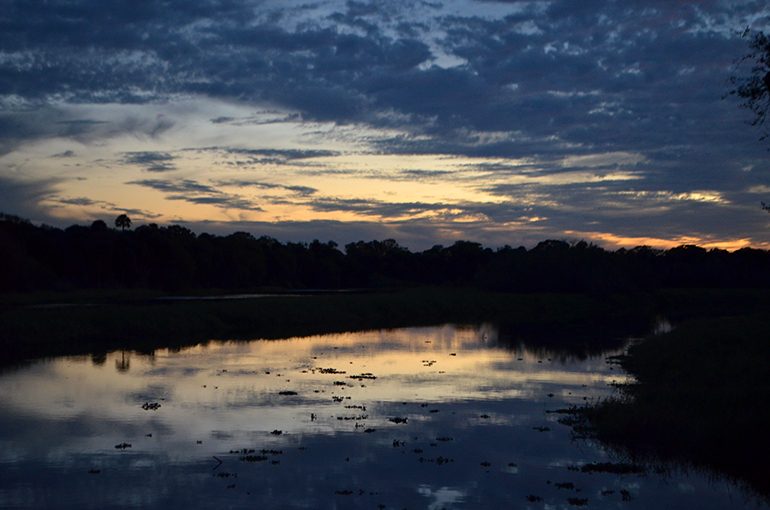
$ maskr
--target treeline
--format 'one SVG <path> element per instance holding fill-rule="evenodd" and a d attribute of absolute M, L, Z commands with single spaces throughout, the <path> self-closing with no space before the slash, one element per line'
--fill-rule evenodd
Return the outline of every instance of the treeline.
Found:
<path fill-rule="evenodd" d="M 631 292 L 667 288 L 729 288 L 770 286 L 770 252 L 747 248 L 731 252 L 688 245 L 666 250 L 641 247 L 608 251 L 590 243 L 547 240 L 530 249 L 505 247 L 494 250 L 473 242 L 459 241 L 450 246 L 437 246 L 422 252 L 411 252 L 393 240 L 350 243 L 342 249 L 334 242 L 282 243 L 269 237 L 240 232 L 225 236 L 198 234 L 178 225 L 163 227 L 151 223 L 132 230 L 113 230 L 99 219 L 89 226 L 74 225 L 64 229 L 36 225 L 15 216 L 0 214 L 0 292 L 23 292 L 37 290 L 112 289 L 152 289 L 170 293 L 203 289 L 243 290 L 264 288 L 301 289 L 378 288 L 420 286 L 459 286 L 506 292 L 583 292 L 598 293 Z"/>

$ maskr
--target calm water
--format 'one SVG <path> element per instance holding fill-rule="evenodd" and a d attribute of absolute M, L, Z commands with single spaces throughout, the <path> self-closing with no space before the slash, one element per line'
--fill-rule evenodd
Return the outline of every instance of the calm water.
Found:
<path fill-rule="evenodd" d="M 446 326 L 265 341 L 211 344 L 178 351 L 157 351 L 154 356 L 115 352 L 104 357 L 62 358 L 0 373 L 0 508 L 357 508 L 390 509 L 570 508 L 587 503 L 588 508 L 680 508 L 715 509 L 752 507 L 735 487 L 697 475 L 619 475 L 581 472 L 580 467 L 596 462 L 617 461 L 593 445 L 571 442 L 569 429 L 551 411 L 611 394 L 610 381 L 623 376 L 600 356 L 579 361 L 556 353 L 517 351 L 498 345 L 495 328 Z"/>

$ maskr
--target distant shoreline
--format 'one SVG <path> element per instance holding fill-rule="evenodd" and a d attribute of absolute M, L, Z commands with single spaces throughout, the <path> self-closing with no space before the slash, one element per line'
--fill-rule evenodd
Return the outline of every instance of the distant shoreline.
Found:
<path fill-rule="evenodd" d="M 594 322 L 602 329 L 605 323 L 648 322 L 661 313 L 671 318 L 691 316 L 714 316 L 748 313 L 770 305 L 770 300 L 763 291 L 754 289 L 712 290 L 671 290 L 628 295 L 600 296 L 579 293 L 523 294 L 484 292 L 473 289 L 441 288 L 422 288 L 375 292 L 361 289 L 349 292 L 319 292 L 277 294 L 249 293 L 191 296 L 163 296 L 128 292 L 16 294 L 0 295 L 0 356 L 5 363 L 51 356 L 100 352 L 121 349 L 148 351 L 160 348 L 185 346 L 213 340 L 280 338 L 338 332 L 440 324 L 492 322 L 509 326 L 515 330 L 536 325 L 546 327 Z"/>

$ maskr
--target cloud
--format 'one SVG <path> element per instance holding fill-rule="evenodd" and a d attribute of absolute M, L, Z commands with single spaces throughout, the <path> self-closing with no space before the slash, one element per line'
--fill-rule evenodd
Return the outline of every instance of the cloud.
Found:
<path fill-rule="evenodd" d="M 114 203 L 101 200 L 96 200 L 86 197 L 63 198 L 56 196 L 52 196 L 48 201 L 52 203 L 52 207 L 58 207 L 60 204 L 66 206 L 75 206 L 84 208 L 88 211 L 92 212 L 95 210 L 100 210 L 115 215 L 122 213 L 130 215 L 134 220 L 141 219 L 147 219 L 151 220 L 161 218 L 163 215 L 140 209 L 120 207 Z M 62 223 L 59 219 L 56 223 Z M 102 215 L 104 214 L 96 213 Z"/>
<path fill-rule="evenodd" d="M 146 179 L 148 180 L 130 181 L 125 184 L 133 184 L 149 188 L 168 193 L 197 194 L 216 194 L 220 192 L 211 186 L 204 185 L 192 180 L 178 180 L 174 181 L 155 179 Z"/>
<path fill-rule="evenodd" d="M 71 158 L 76 156 L 75 152 L 71 150 L 68 150 L 63 152 L 52 155 L 51 158 Z"/>
<path fill-rule="evenodd" d="M 176 158 L 170 154 L 165 152 L 143 151 L 139 152 L 127 152 L 123 154 L 124 158 L 122 163 L 129 164 L 133 164 L 145 167 L 148 172 L 165 172 L 177 170 L 173 162 Z"/>
<path fill-rule="evenodd" d="M 279 159 L 290 161 L 326 157 L 332 157 L 341 154 L 337 151 L 325 150 L 291 149 L 239 149 L 229 148 L 224 150 L 230 154 L 234 154 L 251 156 L 257 158 L 269 158 L 273 160 Z"/>
<path fill-rule="evenodd" d="M 219 159 L 217 164 L 238 167 L 275 166 L 308 167 L 322 167 L 323 163 L 312 160 L 323 158 L 332 158 L 343 154 L 338 151 L 319 149 L 251 149 L 220 147 L 197 147 L 184 149 L 185 152 L 209 153 L 214 155 Z"/>
<path fill-rule="evenodd" d="M 182 201 L 194 204 L 207 205 L 212 205 L 226 210 L 233 209 L 237 210 L 262 211 L 254 202 L 237 195 L 225 193 L 211 186 L 205 185 L 192 180 L 183 179 L 174 181 L 155 179 L 148 179 L 128 182 L 126 184 L 136 185 L 156 190 L 165 193 L 168 200 Z"/>
<path fill-rule="evenodd" d="M 455 218 L 494 230 L 535 217 L 525 232 L 593 231 L 587 225 L 681 235 L 689 227 L 704 233 L 710 224 L 726 231 L 764 227 L 750 215 L 757 198 L 741 191 L 767 180 L 766 154 L 735 104 L 721 100 L 734 58 L 744 53 L 747 45 L 733 31 L 748 25 L 766 29 L 770 8 L 754 0 L 683 2 L 656 0 L 620 2 L 556 0 L 545 2 L 490 0 L 447 2 L 245 2 L 134 3 L 120 0 L 107 7 L 97 2 L 57 3 L 42 10 L 30 2 L 10 1 L 0 6 L 0 158 L 35 142 L 63 138 L 86 146 L 54 154 L 53 158 L 88 158 L 89 146 L 128 135 L 153 143 L 146 152 L 119 152 L 123 163 L 157 173 L 174 172 L 180 178 L 136 180 L 132 184 L 159 191 L 169 199 L 239 210 L 260 210 L 254 199 L 222 190 L 227 187 L 276 194 L 259 200 L 299 204 L 319 213 L 345 212 L 365 217 L 402 218 L 401 230 L 436 234 L 437 223 Z M 479 159 L 460 170 L 399 168 L 385 178 L 458 186 L 488 195 L 475 201 L 438 205 L 423 197 L 399 204 L 356 197 L 325 197 L 314 187 L 302 186 L 297 177 L 350 172 L 326 160 L 356 153 L 363 155 L 436 155 Z M 221 176 L 207 184 L 185 178 L 179 147 L 163 143 L 186 128 L 189 112 L 169 106 L 177 98 L 193 98 L 242 108 L 200 111 L 206 127 L 199 130 L 213 146 L 189 149 L 217 155 L 217 172 L 284 172 L 288 174 Z M 288 128 L 321 133 L 316 139 L 341 150 L 296 148 L 296 139 L 275 141 Z M 55 179 L 24 187 L 19 183 L 5 186 L 38 204 L 55 189 Z M 266 138 L 233 141 L 225 136 L 254 129 Z M 630 157 L 598 162 L 585 159 L 624 154 Z M 128 115 L 106 112 L 112 104 L 132 111 Z M 734 214 L 732 227 L 717 216 L 727 210 Z M 457 225 L 457 232 L 486 235 Z"/>
<path fill-rule="evenodd" d="M 19 180 L 0 175 L 0 212 L 11 214 L 35 221 L 50 221 L 50 207 L 44 203 L 55 197 L 59 186 L 64 181 L 54 178 L 35 180 Z"/>
<path fill-rule="evenodd" d="M 106 202 L 100 201 L 96 201 L 86 197 L 77 197 L 75 198 L 71 198 L 63 199 L 65 198 L 60 198 L 56 200 L 58 203 L 70 205 L 85 206 L 101 205 L 106 204 Z"/>
<path fill-rule="evenodd" d="M 238 180 L 233 179 L 229 180 L 219 180 L 214 182 L 219 186 L 225 186 L 245 188 L 246 187 L 253 187 L 261 189 L 267 189 L 286 190 L 301 196 L 307 196 L 315 194 L 318 190 L 314 188 L 306 186 L 290 186 L 256 181 Z"/>
<path fill-rule="evenodd" d="M 38 101 L 31 101 L 18 107 L 8 108 L 4 111 L 0 107 L 0 157 L 34 143 L 60 138 L 74 141 L 86 145 L 126 135 L 131 135 L 141 138 L 158 137 L 175 125 L 173 121 L 161 115 L 147 114 L 139 109 L 128 109 L 123 113 L 113 114 L 105 107 L 100 111 L 99 105 L 86 107 L 59 104 L 53 105 Z M 95 110 L 102 115 L 109 116 L 109 120 L 103 120 L 83 117 L 82 112 Z M 74 152 L 70 150 L 53 157 L 73 157 Z M 3 68 L 0 64 L 0 76 Z"/>
<path fill-rule="evenodd" d="M 30 8 L 21 4 L 4 18 L 5 36 L 0 37 L 10 57 L 0 61 L 0 68 L 14 80 L 0 81 L 0 94 L 17 94 L 32 100 L 64 94 L 68 101 L 143 103 L 165 99 L 175 94 L 203 94 L 207 96 L 269 102 L 293 111 L 305 121 L 329 121 L 341 124 L 360 123 L 380 127 L 391 118 L 406 132 L 428 135 L 433 147 L 450 146 L 466 132 L 522 132 L 533 138 L 555 137 L 572 146 L 588 145 L 614 151 L 643 146 L 652 149 L 673 136 L 707 136 L 714 141 L 725 129 L 711 129 L 724 112 L 713 109 L 725 68 L 742 47 L 720 29 L 731 19 L 745 16 L 746 2 L 687 5 L 660 1 L 623 3 L 559 1 L 541 5 L 501 1 L 509 15 L 484 17 L 452 13 L 437 5 L 390 6 L 369 2 L 329 3 L 330 14 L 310 21 L 322 7 L 255 9 L 235 1 L 217 11 L 199 2 L 186 7 L 142 8 L 135 13 L 121 5 L 109 10 L 84 6 L 76 10 L 59 5 L 35 15 L 35 24 L 24 18 Z M 511 157 L 531 148 L 513 143 L 486 148 Z M 440 54 L 457 58 L 466 64 L 445 68 L 432 64 Z M 162 119 L 145 131 L 153 137 L 171 128 L 170 121 Z M 479 145 L 465 143 L 454 150 L 478 155 Z M 222 115 L 211 122 L 232 124 L 240 119 Z"/>

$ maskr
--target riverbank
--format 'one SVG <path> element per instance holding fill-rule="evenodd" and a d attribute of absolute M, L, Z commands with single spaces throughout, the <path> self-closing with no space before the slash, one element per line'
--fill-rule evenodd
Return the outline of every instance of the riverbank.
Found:
<path fill-rule="evenodd" d="M 661 291 L 654 293 L 596 297 L 584 294 L 522 294 L 496 293 L 454 288 L 422 288 L 383 292 L 336 293 L 312 295 L 270 295 L 263 289 L 243 293 L 263 296 L 243 299 L 162 299 L 182 297 L 143 292 L 110 292 L 22 294 L 0 296 L 0 358 L 5 364 L 19 360 L 52 356 L 84 354 L 122 349 L 150 352 L 155 349 L 191 345 L 211 340 L 275 338 L 361 330 L 453 323 L 495 322 L 505 330 L 506 341 L 515 342 L 521 338 L 550 336 L 545 330 L 554 331 L 551 340 L 573 345 L 580 342 L 586 349 L 616 334 L 612 324 L 640 323 L 645 328 L 656 315 L 664 314 L 675 319 L 693 315 L 710 316 L 759 310 L 770 305 L 770 298 L 756 290 L 692 291 Z"/>
<path fill-rule="evenodd" d="M 338 293 L 311 295 L 273 295 L 244 299 L 161 299 L 159 295 L 131 294 L 46 295 L 46 299 L 34 302 L 26 296 L 3 298 L 4 307 L 0 312 L 0 349 L 4 361 L 125 349 L 151 351 L 158 348 L 183 346 L 211 340 L 278 338 L 337 332 L 439 324 L 448 322 L 471 323 L 502 320 L 523 323 L 560 323 L 608 315 L 621 316 L 631 314 L 635 305 L 621 301 L 609 306 L 575 295 L 522 295 L 487 293 L 455 289 L 421 289 L 371 293 Z"/>
<path fill-rule="evenodd" d="M 597 439 L 633 461 L 653 464 L 663 462 L 687 468 L 712 470 L 734 479 L 744 481 L 755 492 L 770 502 L 770 436 L 767 432 L 770 415 L 770 321 L 766 314 L 749 314 L 741 316 L 687 319 L 669 332 L 651 337 L 630 347 L 625 355 L 616 360 L 634 379 L 618 387 L 618 396 L 580 410 L 573 425 L 579 435 Z"/>

